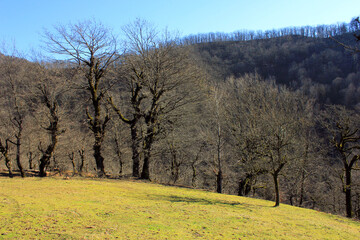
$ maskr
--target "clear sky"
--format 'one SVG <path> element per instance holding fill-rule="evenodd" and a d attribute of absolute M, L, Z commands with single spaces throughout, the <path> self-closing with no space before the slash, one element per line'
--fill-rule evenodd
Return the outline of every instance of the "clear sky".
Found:
<path fill-rule="evenodd" d="M 121 27 L 138 18 L 146 19 L 160 28 L 166 27 L 170 30 L 179 32 L 181 36 L 200 33 L 215 32 L 232 32 L 238 30 L 267 30 L 293 26 L 302 26 L 309 25 L 314 26 L 322 24 L 331 24 L 341 22 L 349 22 L 351 18 L 360 15 L 360 0 L 0 0 L 0 41 L 8 43 L 15 42 L 16 47 L 21 51 L 28 51 L 41 45 L 41 34 L 44 28 L 51 29 L 54 25 L 72 23 L 91 18 L 95 18 L 113 29 L 116 34 L 120 34 Z"/>

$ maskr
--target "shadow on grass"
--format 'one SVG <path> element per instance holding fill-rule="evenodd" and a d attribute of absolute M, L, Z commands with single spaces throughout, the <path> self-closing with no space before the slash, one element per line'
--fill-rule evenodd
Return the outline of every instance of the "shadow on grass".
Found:
<path fill-rule="evenodd" d="M 26 177 L 35 177 L 39 175 L 39 171 L 37 170 L 25 170 L 24 172 Z M 4 170 L 1 170 L 0 172 L 0 176 L 3 177 L 9 177 L 9 172 Z M 21 175 L 19 170 L 13 170 L 12 173 L 13 173 L 13 177 L 21 177 Z"/>
<path fill-rule="evenodd" d="M 190 197 L 186 197 L 174 195 L 153 195 L 148 197 L 152 200 L 168 201 L 174 203 L 193 203 L 203 205 L 220 205 L 224 206 L 245 208 L 249 210 L 261 207 L 270 207 L 268 206 L 262 205 L 258 205 L 246 203 L 242 203 L 235 201 L 230 201 L 211 199 L 202 198 Z M 251 201 L 250 199 L 249 197 L 249 201 Z"/>

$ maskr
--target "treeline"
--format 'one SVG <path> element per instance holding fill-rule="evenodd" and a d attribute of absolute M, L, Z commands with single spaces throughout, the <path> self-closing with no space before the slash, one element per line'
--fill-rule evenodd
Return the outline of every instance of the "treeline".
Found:
<path fill-rule="evenodd" d="M 219 51 L 211 45 L 179 46 L 179 39 L 159 31 L 146 21 L 138 20 L 124 27 L 126 52 L 119 52 L 119 46 L 111 31 L 100 23 L 93 20 L 65 26 L 60 25 L 44 34 L 48 49 L 51 53 L 64 56 L 67 61 L 27 61 L 14 52 L 8 52 L 0 56 L 0 151 L 3 170 L 10 177 L 34 174 L 44 177 L 52 174 L 89 175 L 99 177 L 130 177 L 213 190 L 222 193 L 236 194 L 274 200 L 276 206 L 283 203 L 346 215 L 360 217 L 360 176 L 358 171 L 360 140 L 358 110 L 332 104 L 322 104 L 301 88 L 286 86 L 285 76 L 279 75 L 279 80 L 273 67 L 266 68 L 274 74 L 265 74 L 259 65 L 254 72 L 224 75 L 216 69 L 228 70 L 227 65 L 215 65 L 212 58 L 204 57 L 198 54 L 205 49 Z M 284 49 L 291 44 L 289 40 L 253 40 L 254 56 L 275 44 L 271 51 L 274 57 L 281 55 L 276 44 L 280 42 Z M 235 54 L 248 54 L 247 60 L 240 60 L 244 65 L 251 64 L 250 52 L 241 47 Z M 308 54 L 317 56 L 317 46 L 306 40 Z M 307 72 L 310 64 L 301 67 Z M 298 55 L 306 56 L 300 49 Z"/>
<path fill-rule="evenodd" d="M 265 39 L 269 39 L 287 36 L 298 36 L 314 38 L 327 38 L 331 36 L 333 37 L 347 33 L 353 33 L 360 30 L 359 25 L 355 18 L 349 23 L 341 23 L 329 25 L 308 26 L 298 27 L 292 27 L 277 29 L 262 31 L 263 30 L 254 31 L 248 30 L 244 30 L 236 31 L 232 33 L 223 33 L 219 32 L 215 33 L 208 33 L 185 36 L 180 42 L 183 44 L 191 45 L 195 44 L 204 43 L 220 42 L 229 41 L 247 41 Z"/>

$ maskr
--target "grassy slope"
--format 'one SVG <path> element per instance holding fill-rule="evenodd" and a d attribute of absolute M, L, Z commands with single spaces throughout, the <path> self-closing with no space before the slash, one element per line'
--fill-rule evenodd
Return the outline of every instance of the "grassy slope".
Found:
<path fill-rule="evenodd" d="M 266 201 L 181 188 L 169 187 L 148 183 L 124 181 L 78 179 L 66 180 L 50 178 L 42 179 L 37 178 L 17 179 L 0 178 L 0 239 L 136 239 L 360 239 L 360 222 L 352 221 L 345 218 L 305 209 L 282 205 L 276 209 L 272 207 L 273 203 Z"/>

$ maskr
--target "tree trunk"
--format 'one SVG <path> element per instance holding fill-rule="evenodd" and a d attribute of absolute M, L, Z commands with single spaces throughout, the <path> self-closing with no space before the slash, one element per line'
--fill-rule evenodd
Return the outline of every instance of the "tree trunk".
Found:
<path fill-rule="evenodd" d="M 8 157 L 8 153 L 9 147 L 8 142 L 11 140 L 7 139 L 6 139 L 5 143 L 5 147 L 2 143 L 0 138 L 0 151 L 3 155 L 5 159 L 5 164 L 8 169 L 10 179 L 11 178 L 13 178 L 12 165 L 11 159 Z"/>
<path fill-rule="evenodd" d="M 251 182 L 254 177 L 252 174 L 247 174 L 244 179 L 240 179 L 238 187 L 238 196 L 245 196 L 249 194 L 251 192 L 252 186 L 251 187 L 252 183 Z"/>
<path fill-rule="evenodd" d="M 22 178 L 26 177 L 25 176 L 24 170 L 21 163 L 21 137 L 22 129 L 23 128 L 19 129 L 18 135 L 16 137 L 17 143 L 16 141 L 16 146 L 17 152 L 16 157 L 17 165 L 18 167 Z"/>
<path fill-rule="evenodd" d="M 352 207 L 351 190 L 351 167 L 350 169 L 347 165 L 345 168 L 345 178 L 346 185 L 344 188 L 345 193 L 346 209 L 346 215 L 348 218 L 352 218 Z"/>
<path fill-rule="evenodd" d="M 217 174 L 216 176 L 217 190 L 216 188 L 217 193 L 222 193 L 222 183 L 223 177 L 222 170 L 220 169 Z"/>
<path fill-rule="evenodd" d="M 123 172 L 123 164 L 122 153 L 121 151 L 119 142 L 117 136 L 114 137 L 115 147 L 115 152 L 118 158 L 119 164 L 119 177 L 121 177 Z"/>
<path fill-rule="evenodd" d="M 42 157 L 40 159 L 39 172 L 40 170 L 39 175 L 41 177 L 46 177 L 46 169 L 49 165 L 50 164 L 50 160 L 55 150 L 55 149 L 57 142 L 57 136 L 58 132 L 57 127 L 57 121 L 56 123 L 52 123 L 51 126 L 54 128 L 52 129 L 51 130 L 51 143 L 50 143 L 45 151 L 41 150 L 40 146 L 39 148 L 43 154 Z"/>
<path fill-rule="evenodd" d="M 245 195 L 244 192 L 245 187 L 246 183 L 246 178 L 245 180 L 241 179 L 240 180 L 238 186 L 238 196 L 243 196 Z"/>
<path fill-rule="evenodd" d="M 6 167 L 8 168 L 9 176 L 11 178 L 13 178 L 12 165 L 11 161 L 8 156 L 6 152 L 4 155 Z"/>
<path fill-rule="evenodd" d="M 71 154 L 69 154 L 69 158 L 71 161 L 73 169 L 73 176 L 76 175 L 77 171 L 76 170 L 76 166 L 75 161 L 74 152 L 71 152 Z"/>
<path fill-rule="evenodd" d="M 195 160 L 191 163 L 192 171 L 192 187 L 195 188 L 196 186 L 197 173 L 196 164 L 199 159 L 200 155 L 201 151 L 202 153 L 203 146 L 201 146 L 197 154 L 196 155 Z"/>
<path fill-rule="evenodd" d="M 45 177 L 47 176 L 46 171 L 46 169 L 50 162 L 51 155 L 49 155 L 45 153 L 44 153 L 40 160 L 39 171 L 39 176 L 41 177 Z"/>
<path fill-rule="evenodd" d="M 33 153 L 30 151 L 28 154 L 29 169 L 32 170 L 34 166 L 33 165 Z"/>
<path fill-rule="evenodd" d="M 89 112 L 88 115 L 90 122 L 89 123 L 94 134 L 94 143 L 93 147 L 94 153 L 93 155 L 95 159 L 98 177 L 103 178 L 101 177 L 106 177 L 105 169 L 104 164 L 104 159 L 101 153 L 103 140 L 105 135 L 105 128 L 108 121 L 110 120 L 108 116 L 106 116 L 103 123 L 101 125 L 101 119 L 100 121 L 101 116 L 100 97 L 97 96 L 97 92 L 96 89 L 92 89 L 93 102 L 94 112 L 94 118 L 90 118 Z"/>
<path fill-rule="evenodd" d="M 195 163 L 194 161 L 191 166 L 192 168 L 192 187 L 195 188 L 196 186 L 197 173 Z"/>
<path fill-rule="evenodd" d="M 141 176 L 140 178 L 143 179 L 150 180 L 149 166 L 150 152 L 151 151 L 145 151 L 144 154 L 144 162 L 142 171 Z"/>
<path fill-rule="evenodd" d="M 171 176 L 173 184 L 174 184 L 178 181 L 179 177 L 179 173 L 180 169 L 179 170 L 180 164 L 176 161 L 178 160 L 174 159 L 173 160 L 171 164 Z"/>
<path fill-rule="evenodd" d="M 80 156 L 80 161 L 79 172 L 81 176 L 83 173 L 83 171 L 85 163 L 85 151 L 83 147 L 82 149 L 81 149 L 78 151 Z"/>
<path fill-rule="evenodd" d="M 301 185 L 300 192 L 299 207 L 301 207 L 303 203 L 304 196 L 305 190 L 305 171 L 303 168 L 302 172 Z"/>
<path fill-rule="evenodd" d="M 138 130 L 137 128 L 138 122 L 142 116 L 140 109 L 140 104 L 143 98 L 138 96 L 142 87 L 138 84 L 137 83 L 135 89 L 132 90 L 131 104 L 136 112 L 133 115 L 133 119 L 131 120 L 128 119 L 123 116 L 120 111 L 115 105 L 113 102 L 111 96 L 108 100 L 114 110 L 122 121 L 130 126 L 131 138 L 132 160 L 133 165 L 132 174 L 133 177 L 138 178 L 140 175 L 139 170 L 140 172 L 140 156 L 139 154 L 140 142 L 138 134 Z"/>
<path fill-rule="evenodd" d="M 173 184 L 174 184 L 178 181 L 179 177 L 179 164 L 178 166 L 176 162 L 175 165 L 173 167 L 172 172 Z"/>
<path fill-rule="evenodd" d="M 178 154 L 176 149 L 174 145 L 174 144 L 169 143 L 168 146 L 171 156 L 171 166 L 170 171 L 171 169 L 171 173 L 170 182 L 172 179 L 172 184 L 175 184 L 179 178 L 180 167 L 181 165 L 181 161 L 178 161 Z"/>
<path fill-rule="evenodd" d="M 140 169 L 139 149 L 139 141 L 137 132 L 136 121 L 133 121 L 131 125 L 131 135 L 132 141 L 131 145 L 132 153 L 132 160 L 133 164 L 132 175 L 133 177 L 138 178 L 140 175 L 139 171 Z"/>
<path fill-rule="evenodd" d="M 274 207 L 276 207 L 280 205 L 280 197 L 279 190 L 278 177 L 278 173 L 276 172 L 272 174 L 273 176 L 275 191 L 275 203 Z"/>
<path fill-rule="evenodd" d="M 278 178 L 281 171 L 284 166 L 285 166 L 286 162 L 282 162 L 281 150 L 281 146 L 280 141 L 279 142 L 278 140 L 277 154 L 277 158 L 280 162 L 276 169 L 275 168 L 272 174 L 274 182 L 275 194 L 275 203 L 274 207 L 276 207 L 280 205 L 280 198 L 279 187 L 279 183 Z M 279 136 L 278 139 L 279 140 Z"/>
<path fill-rule="evenodd" d="M 104 165 L 104 159 L 101 154 L 101 142 L 100 144 L 95 142 L 94 146 L 93 147 L 94 153 L 93 157 L 94 156 L 96 162 L 97 172 L 98 177 L 103 178 L 101 177 L 106 177 L 106 175 Z"/>
<path fill-rule="evenodd" d="M 150 169 L 149 169 L 151 154 L 151 149 L 153 141 L 154 133 L 153 127 L 152 126 L 148 126 L 147 133 L 144 140 L 144 162 L 142 171 L 141 176 L 140 178 L 143 179 L 150 180 Z"/>
<path fill-rule="evenodd" d="M 222 141 L 221 126 L 219 120 L 219 116 L 217 120 L 218 121 L 217 136 L 217 162 L 218 172 L 216 176 L 217 177 L 216 181 L 217 189 L 217 193 L 222 193 L 222 182 L 223 178 L 222 171 L 222 163 L 221 159 Z M 217 103 L 217 116 L 219 112 L 218 107 L 219 107 Z"/>
<path fill-rule="evenodd" d="M 6 162 L 6 166 L 8 169 L 9 177 L 12 178 L 13 178 L 12 166 L 10 165 L 12 165 L 10 160 L 5 158 Z"/>

